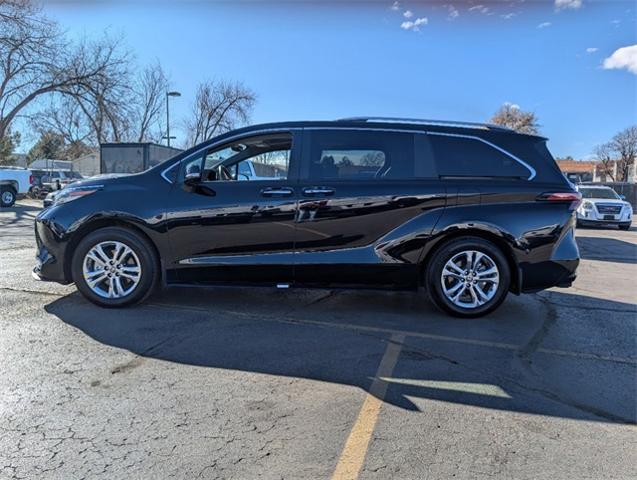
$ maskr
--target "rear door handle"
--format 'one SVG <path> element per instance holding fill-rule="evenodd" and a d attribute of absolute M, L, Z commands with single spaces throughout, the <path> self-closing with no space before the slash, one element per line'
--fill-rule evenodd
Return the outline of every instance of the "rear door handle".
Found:
<path fill-rule="evenodd" d="M 319 186 L 313 186 L 311 187 L 305 187 L 302 191 L 305 196 L 329 196 L 333 195 L 336 191 L 332 188 Z"/>
<path fill-rule="evenodd" d="M 293 188 L 285 187 L 266 187 L 261 190 L 261 195 L 265 197 L 280 196 L 291 196 L 294 192 Z"/>

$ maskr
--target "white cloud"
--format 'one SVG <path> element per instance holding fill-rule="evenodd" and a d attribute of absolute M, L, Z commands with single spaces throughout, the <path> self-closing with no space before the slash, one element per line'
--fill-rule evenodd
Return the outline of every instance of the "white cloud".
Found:
<path fill-rule="evenodd" d="M 425 17 L 421 17 L 423 18 L 418 18 L 414 21 L 406 21 L 402 23 L 400 27 L 405 30 L 418 31 L 420 31 L 420 27 L 428 24 L 428 19 Z"/>
<path fill-rule="evenodd" d="M 597 52 L 599 49 L 596 47 L 590 47 L 586 49 L 586 53 L 590 53 L 589 54 Z"/>
<path fill-rule="evenodd" d="M 609 57 L 604 60 L 603 65 L 603 69 L 625 69 L 636 75 L 637 75 L 637 44 L 630 46 L 619 48 Z"/>
<path fill-rule="evenodd" d="M 413 12 L 409 11 L 411 10 L 406 10 L 403 14 L 403 15 L 405 18 L 409 18 L 413 17 Z"/>
<path fill-rule="evenodd" d="M 543 22 L 538 25 L 537 28 L 541 29 L 546 28 L 551 26 L 553 24 L 550 22 Z"/>
<path fill-rule="evenodd" d="M 500 15 L 502 19 L 508 20 L 516 16 L 517 14 L 518 13 L 510 12 L 512 13 L 504 14 Z"/>
<path fill-rule="evenodd" d="M 555 0 L 555 7 L 557 10 L 566 9 L 579 9 L 582 5 L 582 0 Z"/>
<path fill-rule="evenodd" d="M 448 19 L 452 20 L 457 18 L 460 14 L 457 8 L 456 8 L 452 5 L 448 5 L 448 10 L 449 12 Z"/>
<path fill-rule="evenodd" d="M 469 7 L 469 11 L 477 11 L 480 13 L 485 14 L 489 12 L 490 11 L 488 7 L 485 6 L 480 4 L 481 5 L 476 5 L 470 8 Z"/>
<path fill-rule="evenodd" d="M 394 11 L 398 11 L 400 8 L 400 3 L 398 1 L 394 1 L 394 2 L 390 8 L 390 9 Z"/>

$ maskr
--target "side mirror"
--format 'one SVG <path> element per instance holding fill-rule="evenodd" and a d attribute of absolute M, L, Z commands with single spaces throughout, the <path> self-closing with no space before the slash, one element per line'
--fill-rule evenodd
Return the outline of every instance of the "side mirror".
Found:
<path fill-rule="evenodd" d="M 201 173 L 198 171 L 194 171 L 186 174 L 184 179 L 184 183 L 188 185 L 194 185 L 200 182 L 201 178 Z"/>
<path fill-rule="evenodd" d="M 626 196 L 624 195 L 619 195 L 620 199 L 625 201 L 626 200 Z"/>

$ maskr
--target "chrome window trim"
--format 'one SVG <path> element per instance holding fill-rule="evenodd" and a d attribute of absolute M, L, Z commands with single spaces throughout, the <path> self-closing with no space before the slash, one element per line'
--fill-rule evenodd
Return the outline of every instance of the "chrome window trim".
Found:
<path fill-rule="evenodd" d="M 204 151 L 229 142 L 242 138 L 248 138 L 252 136 L 271 133 L 286 132 L 292 132 L 304 130 L 342 130 L 365 131 L 379 131 L 399 133 L 405 133 L 425 135 L 433 135 L 463 138 L 479 141 L 508 156 L 523 166 L 529 171 L 530 175 L 527 179 L 529 181 L 536 177 L 536 170 L 523 160 L 504 149 L 480 137 L 472 135 L 427 131 L 422 131 L 407 129 L 364 127 L 346 127 L 335 125 L 333 126 L 307 127 L 277 128 L 264 129 L 241 133 L 205 146 L 200 148 L 185 158 L 162 171 L 161 176 L 169 183 L 173 184 L 165 175 L 170 169 L 182 163 L 190 160 Z"/>
<path fill-rule="evenodd" d="M 461 134 L 456 134 L 439 132 L 435 132 L 427 131 L 427 135 L 434 135 L 452 137 L 464 138 L 468 139 L 477 140 L 495 149 L 508 156 L 523 166 L 529 171 L 530 175 L 527 179 L 529 181 L 536 177 L 536 170 L 531 166 L 527 163 L 522 160 L 518 157 L 512 154 L 506 150 L 480 137 L 476 136 Z"/>
<path fill-rule="evenodd" d="M 172 165 L 165 169 L 161 172 L 161 176 L 164 180 L 170 184 L 171 184 L 175 183 L 169 179 L 166 174 L 167 174 L 167 172 L 174 168 L 176 168 L 179 164 L 180 163 L 179 161 L 172 164 Z"/>
<path fill-rule="evenodd" d="M 478 136 L 430 131 L 424 131 L 401 129 L 368 127 L 343 127 L 336 125 L 335 126 L 325 127 L 308 127 L 304 130 L 333 130 L 337 129 L 342 130 L 371 131 L 379 131 L 428 135 L 434 135 L 454 137 L 465 138 L 480 141 L 508 156 L 523 166 L 529 171 L 530 175 L 527 179 L 529 181 L 536 177 L 536 170 L 530 165 L 511 153 L 500 147 Z"/>
<path fill-rule="evenodd" d="M 174 164 L 163 171 L 162 172 L 162 177 L 172 184 L 163 174 L 173 167 L 188 161 L 193 160 L 191 159 L 205 151 L 238 139 L 251 137 L 269 133 L 290 132 L 300 131 L 303 129 L 297 127 L 289 128 L 285 128 L 274 128 L 258 130 L 255 130 L 238 134 L 232 136 L 207 145 L 198 149 L 194 152 Z"/>

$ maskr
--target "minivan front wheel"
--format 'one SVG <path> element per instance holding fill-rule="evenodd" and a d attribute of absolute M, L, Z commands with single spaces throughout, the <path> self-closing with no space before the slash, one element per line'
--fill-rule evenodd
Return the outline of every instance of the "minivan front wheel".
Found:
<path fill-rule="evenodd" d="M 510 270 L 506 259 L 499 248 L 489 241 L 476 237 L 466 237 L 450 241 L 435 252 L 430 260 L 426 273 L 426 283 L 429 296 L 437 307 L 455 316 L 469 318 L 483 316 L 494 310 L 504 301 L 510 287 Z"/>
<path fill-rule="evenodd" d="M 104 307 L 121 307 L 140 302 L 151 293 L 158 280 L 158 269 L 152 246 L 140 235 L 127 229 L 116 227 L 111 227 L 98 230 L 86 236 L 77 246 L 72 261 L 72 269 L 73 279 L 79 291 L 91 302 Z"/>

